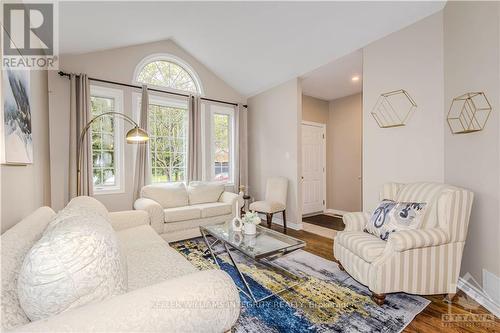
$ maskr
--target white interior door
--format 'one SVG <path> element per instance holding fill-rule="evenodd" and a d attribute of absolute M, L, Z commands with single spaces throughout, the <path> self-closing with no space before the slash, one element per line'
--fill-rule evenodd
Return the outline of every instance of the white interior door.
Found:
<path fill-rule="evenodd" d="M 326 186 L 325 182 L 326 170 L 325 129 L 324 125 L 320 124 L 302 123 L 302 182 L 303 204 L 303 214 L 309 214 L 324 211 L 325 203 L 325 192 Z"/>

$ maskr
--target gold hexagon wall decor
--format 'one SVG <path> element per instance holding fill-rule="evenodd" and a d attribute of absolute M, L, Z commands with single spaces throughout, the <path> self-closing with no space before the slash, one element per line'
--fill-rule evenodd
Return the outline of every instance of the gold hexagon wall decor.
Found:
<path fill-rule="evenodd" d="M 492 108 L 484 92 L 470 92 L 454 98 L 450 106 L 447 119 L 450 129 L 453 134 L 462 134 L 475 132 L 483 130 L 489 118 Z"/>
<path fill-rule="evenodd" d="M 406 90 L 401 89 L 381 94 L 371 112 L 372 115 L 380 128 L 388 128 L 404 126 L 417 106 L 417 105 L 413 99 Z"/>

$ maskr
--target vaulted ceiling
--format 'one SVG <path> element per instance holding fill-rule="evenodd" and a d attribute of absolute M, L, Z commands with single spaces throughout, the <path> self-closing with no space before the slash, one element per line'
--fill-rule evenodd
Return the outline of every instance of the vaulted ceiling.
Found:
<path fill-rule="evenodd" d="M 303 94 L 328 101 L 361 92 L 362 90 L 363 66 L 363 54 L 362 50 L 358 50 L 348 55 L 342 57 L 320 67 L 302 76 L 302 90 Z M 352 80 L 355 76 L 358 80 Z"/>
<path fill-rule="evenodd" d="M 59 9 L 60 53 L 65 54 L 82 53 L 155 41 L 171 38 L 182 47 L 243 95 L 249 96 L 301 75 L 365 46 L 369 43 L 411 24 L 442 9 L 444 2 L 229 2 L 87 2 L 60 2 Z"/>

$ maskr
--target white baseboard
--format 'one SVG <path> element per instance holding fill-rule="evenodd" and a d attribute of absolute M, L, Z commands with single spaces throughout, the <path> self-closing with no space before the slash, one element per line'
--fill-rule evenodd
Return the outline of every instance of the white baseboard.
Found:
<path fill-rule="evenodd" d="M 482 289 L 474 280 L 473 278 L 469 278 L 459 277 L 457 287 L 461 290 L 468 296 L 470 297 L 489 311 L 496 316 L 500 318 L 500 306 L 489 296 Z"/>
<path fill-rule="evenodd" d="M 320 236 L 332 239 L 334 239 L 337 233 L 337 231 L 335 230 L 323 227 L 308 223 L 304 221 L 303 222 L 303 230 L 312 233 L 316 234 Z"/>
<path fill-rule="evenodd" d="M 324 212 L 326 214 L 337 216 L 342 216 L 347 213 L 349 212 L 340 210 L 332 209 L 325 209 Z"/>
<path fill-rule="evenodd" d="M 303 227 L 302 223 L 299 223 L 291 221 L 287 219 L 287 228 L 293 229 L 296 230 L 301 230 L 304 228 Z M 272 221 L 272 223 L 282 226 L 283 226 L 283 220 L 281 216 L 279 215 L 274 215 Z M 260 219 L 265 221 L 262 223 L 265 223 L 266 219 L 266 218 L 265 214 L 263 214 L 259 213 Z"/>
<path fill-rule="evenodd" d="M 484 268 L 482 272 L 483 274 L 483 289 L 488 296 L 498 305 L 500 305 L 500 277 L 499 277 L 485 269 Z"/>

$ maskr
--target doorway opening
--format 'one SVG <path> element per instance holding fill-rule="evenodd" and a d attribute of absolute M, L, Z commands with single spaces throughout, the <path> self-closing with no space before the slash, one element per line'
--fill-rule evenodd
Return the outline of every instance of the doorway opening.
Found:
<path fill-rule="evenodd" d="M 343 230 L 342 215 L 348 212 L 362 211 L 362 49 L 331 62 L 303 76 L 301 81 L 302 87 L 302 115 L 301 136 L 302 142 L 301 171 L 303 224 L 304 230 L 328 237 L 334 237 L 337 231 Z"/>

